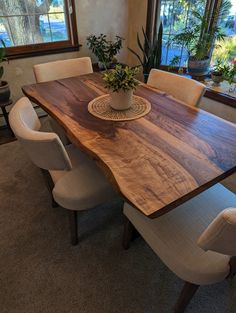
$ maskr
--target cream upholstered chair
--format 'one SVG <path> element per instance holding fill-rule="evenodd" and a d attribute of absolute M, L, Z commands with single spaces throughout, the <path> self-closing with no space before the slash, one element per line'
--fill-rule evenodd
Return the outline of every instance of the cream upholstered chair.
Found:
<path fill-rule="evenodd" d="M 90 58 L 88 57 L 80 57 L 82 58 L 77 58 L 64 60 L 60 60 L 41 64 L 34 65 L 33 69 L 34 71 L 36 82 L 41 83 L 39 82 L 44 82 L 66 78 L 92 73 L 93 71 L 92 63 Z"/>
<path fill-rule="evenodd" d="M 33 69 L 36 81 L 38 83 L 61 79 L 87 74 L 93 73 L 93 69 L 92 64 L 90 57 L 80 57 L 82 58 L 77 58 L 64 60 L 60 60 L 41 64 L 34 65 Z M 52 129 L 57 133 L 64 145 L 71 143 L 66 136 L 65 132 L 62 126 L 58 124 L 58 122 L 50 117 L 49 116 L 49 121 Z"/>
<path fill-rule="evenodd" d="M 77 211 L 82 210 L 86 210 L 108 201 L 114 198 L 116 194 L 103 174 L 97 166 L 94 161 L 89 159 L 86 155 L 72 145 L 64 147 L 57 134 L 53 133 L 40 132 L 40 122 L 28 98 L 24 97 L 19 100 L 14 106 L 10 112 L 9 118 L 11 127 L 16 136 L 25 149 L 32 162 L 37 166 L 45 171 L 49 171 L 53 183 L 52 190 L 55 201 L 61 206 L 67 209 L 70 217 L 71 235 L 71 241 L 73 245 L 77 244 L 78 239 L 77 232 Z"/>
<path fill-rule="evenodd" d="M 183 312 L 189 302 L 199 286 L 204 285 L 213 284 L 222 281 L 230 275 L 236 273 L 236 195 L 221 185 L 220 183 L 164 215 L 154 219 L 149 218 L 145 216 L 139 211 L 128 204 L 124 204 L 124 213 L 127 218 L 123 240 L 124 248 L 128 248 L 131 237 L 131 230 L 133 225 L 153 250 L 168 267 L 172 271 L 185 282 L 185 284 L 174 310 L 175 313 Z"/>
<path fill-rule="evenodd" d="M 149 85 L 167 93 L 177 99 L 186 103 L 191 106 L 197 106 L 199 103 L 205 91 L 205 85 L 192 79 L 175 74 L 160 70 L 152 69 L 149 76 L 147 83 Z"/>

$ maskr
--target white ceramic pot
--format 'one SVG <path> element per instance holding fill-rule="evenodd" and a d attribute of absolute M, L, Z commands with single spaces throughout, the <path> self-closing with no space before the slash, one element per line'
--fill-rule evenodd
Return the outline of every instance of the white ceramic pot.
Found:
<path fill-rule="evenodd" d="M 130 108 L 132 104 L 133 90 L 130 90 L 126 91 L 120 90 L 119 92 L 115 92 L 111 93 L 111 100 L 110 105 L 113 109 L 118 110 L 126 110 Z"/>

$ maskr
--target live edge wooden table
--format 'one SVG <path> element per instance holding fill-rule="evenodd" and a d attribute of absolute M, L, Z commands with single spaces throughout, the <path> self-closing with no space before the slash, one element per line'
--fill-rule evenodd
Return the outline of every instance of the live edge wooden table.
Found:
<path fill-rule="evenodd" d="M 102 120 L 91 115 L 87 108 L 89 102 L 96 97 L 107 93 L 100 73 L 95 73 L 87 75 L 32 85 L 23 87 L 24 94 L 44 109 L 62 125 L 71 141 L 80 148 L 84 150 L 95 159 L 119 190 L 124 199 L 148 216 L 153 218 L 161 215 L 200 193 L 230 175 L 236 171 L 236 126 L 231 123 L 199 109 L 187 106 L 169 96 L 143 84 L 138 87 L 135 94 L 150 100 L 152 107 L 151 112 L 146 116 L 133 121 L 121 122 L 114 122 Z"/>

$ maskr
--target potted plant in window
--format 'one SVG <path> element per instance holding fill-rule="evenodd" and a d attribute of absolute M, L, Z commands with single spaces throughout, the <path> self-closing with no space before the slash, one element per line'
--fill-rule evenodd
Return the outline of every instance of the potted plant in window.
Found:
<path fill-rule="evenodd" d="M 106 69 L 111 67 L 112 63 L 117 63 L 116 56 L 120 51 L 122 47 L 122 43 L 124 39 L 117 35 L 115 41 L 113 41 L 107 40 L 107 36 L 103 34 L 98 35 L 100 36 L 91 35 L 87 37 L 87 43 L 88 47 L 94 54 L 97 57 L 98 61 L 98 65 L 100 69 Z"/>
<path fill-rule="evenodd" d="M 211 78 L 214 83 L 215 86 L 217 86 L 223 81 L 224 77 L 225 69 L 225 65 L 219 60 L 218 59 L 215 65 L 214 65 L 212 70 L 211 73 Z"/>
<path fill-rule="evenodd" d="M 184 30 L 184 31 L 174 36 L 174 42 L 183 45 L 187 50 L 189 55 L 188 62 L 188 70 L 189 74 L 196 78 L 201 77 L 209 73 L 210 58 L 215 40 L 222 40 L 225 36 L 218 25 L 218 21 L 227 15 L 231 6 L 231 2 L 227 0 L 223 0 L 221 4 L 215 11 L 211 18 L 209 14 L 208 9 L 203 16 L 199 12 L 195 11 L 192 12 L 192 20 L 189 24 Z"/>
<path fill-rule="evenodd" d="M 235 79 L 236 71 L 236 61 L 232 61 L 229 65 L 225 67 L 224 77 L 228 82 L 230 87 L 229 88 L 229 92 L 233 92 L 235 91 L 235 87 L 236 86 L 232 87 L 232 84 L 236 82 L 236 77 Z"/>
<path fill-rule="evenodd" d="M 155 35 L 153 39 L 154 40 L 150 40 L 147 35 L 143 27 L 142 30 L 144 41 L 142 45 L 139 34 L 137 34 L 137 42 L 138 46 L 141 51 L 142 55 L 140 56 L 137 52 L 132 49 L 128 47 L 129 51 L 133 53 L 138 59 L 143 69 L 144 81 L 147 82 L 149 74 L 152 68 L 160 68 L 162 56 L 162 44 L 163 30 L 163 26 L 161 22 L 160 24 L 158 34 L 155 31 Z"/>
<path fill-rule="evenodd" d="M 103 79 L 106 83 L 105 87 L 112 91 L 111 96 L 111 101 L 110 105 L 113 109 L 118 110 L 125 110 L 130 108 L 132 104 L 132 98 L 134 89 L 135 90 L 139 83 L 135 78 L 139 71 L 138 67 L 132 68 L 127 66 L 123 68 L 121 65 L 117 65 L 114 69 L 104 72 Z"/>
<path fill-rule="evenodd" d="M 0 65 L 0 98 L 0 102 L 6 102 L 9 100 L 10 96 L 10 91 L 9 87 L 8 82 L 2 80 L 2 78 L 4 73 L 4 69 L 3 65 Z M 1 38 L 0 40 L 0 64 L 4 61 L 7 61 L 6 54 L 6 47 L 4 42 Z"/>

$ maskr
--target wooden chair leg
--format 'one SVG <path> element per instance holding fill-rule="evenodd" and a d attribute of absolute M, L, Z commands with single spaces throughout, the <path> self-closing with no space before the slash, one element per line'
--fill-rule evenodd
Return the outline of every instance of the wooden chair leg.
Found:
<path fill-rule="evenodd" d="M 77 211 L 67 210 L 68 211 L 69 221 L 70 230 L 71 238 L 71 244 L 74 246 L 78 244 L 78 235 L 77 218 Z"/>
<path fill-rule="evenodd" d="M 199 287 L 199 285 L 197 285 L 187 282 L 185 282 L 185 284 L 182 290 L 179 298 L 174 308 L 174 313 L 183 313 L 194 295 Z"/>
<path fill-rule="evenodd" d="M 54 184 L 50 175 L 48 171 L 44 169 L 41 169 L 42 175 L 43 173 L 44 180 L 46 184 L 47 188 L 49 192 L 50 193 L 52 206 L 53 208 L 58 207 L 58 205 L 56 201 L 54 200 L 53 196 L 52 191 L 54 187 Z"/>
<path fill-rule="evenodd" d="M 124 218 L 124 227 L 123 236 L 123 240 L 122 244 L 124 249 L 126 250 L 129 249 L 130 245 L 130 242 L 132 239 L 134 228 L 134 227 L 127 217 L 125 215 Z"/>
<path fill-rule="evenodd" d="M 230 267 L 230 272 L 229 277 L 234 277 L 236 274 L 236 256 L 233 257 L 232 256 L 229 263 Z"/>

